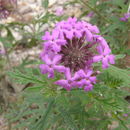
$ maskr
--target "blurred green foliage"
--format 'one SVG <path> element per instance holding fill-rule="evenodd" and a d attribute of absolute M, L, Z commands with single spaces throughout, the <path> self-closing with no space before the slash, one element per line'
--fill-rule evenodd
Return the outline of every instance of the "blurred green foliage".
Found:
<path fill-rule="evenodd" d="M 33 83 L 32 87 L 26 88 L 22 95 L 23 95 L 23 100 L 15 105 L 16 108 L 12 107 L 12 108 L 7 116 L 8 120 L 9 118 L 10 123 L 14 122 L 18 122 L 14 128 L 20 128 L 18 127 L 27 128 L 31 129 L 29 130 L 34 130 L 39 129 L 37 130 L 61 129 L 65 129 L 70 130 L 68 129 L 80 130 L 84 129 L 93 130 L 108 129 L 108 125 L 109 125 L 114 121 L 119 121 L 119 128 L 128 130 L 127 125 L 130 121 L 129 117 L 122 116 L 126 113 L 130 113 L 128 107 L 129 103 L 124 99 L 129 93 L 124 89 L 130 82 L 128 75 L 130 73 L 126 70 L 121 70 L 117 67 L 111 66 L 110 69 L 106 70 L 98 76 L 99 83 L 97 83 L 92 91 L 87 93 L 79 89 L 75 89 L 69 92 L 60 88 L 53 84 L 53 80 L 61 78 L 57 75 L 55 79 L 51 80 L 46 78 L 46 76 L 41 74 L 37 68 L 33 69 L 26 69 L 22 72 L 19 70 L 15 70 L 14 72 L 10 72 L 11 77 L 20 83 L 24 83 L 25 84 L 29 83 Z"/>

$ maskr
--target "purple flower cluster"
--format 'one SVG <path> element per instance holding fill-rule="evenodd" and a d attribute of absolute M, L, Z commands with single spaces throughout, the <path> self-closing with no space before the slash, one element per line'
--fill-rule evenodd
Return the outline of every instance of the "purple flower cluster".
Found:
<path fill-rule="evenodd" d="M 8 17 L 12 11 L 14 7 L 14 5 L 18 4 L 17 3 L 17 0 L 0 0 L 0 19 L 4 19 Z"/>
<path fill-rule="evenodd" d="M 125 13 L 123 17 L 120 18 L 121 21 L 127 22 L 130 16 L 130 13 Z"/>
<path fill-rule="evenodd" d="M 98 35 L 99 31 L 99 30 L 96 25 L 91 25 L 91 24 L 84 21 L 79 21 L 75 18 L 73 18 L 69 17 L 67 21 L 62 21 L 56 24 L 55 28 L 53 29 L 52 33 L 48 32 L 48 30 L 42 38 L 44 41 L 42 54 L 41 52 L 40 56 L 42 60 L 45 64 L 41 64 L 40 67 L 42 74 L 48 74 L 48 78 L 54 78 L 54 71 L 58 72 L 62 74 L 62 78 L 54 83 L 62 87 L 69 91 L 74 88 L 82 88 L 86 91 L 89 91 L 93 89 L 93 86 L 96 82 L 96 74 L 99 72 L 94 72 L 93 67 L 93 63 L 100 62 L 102 62 L 102 66 L 104 69 L 110 66 L 108 65 L 110 64 L 114 64 L 114 55 L 111 54 L 111 51 L 107 43 L 104 38 L 100 35 Z"/>

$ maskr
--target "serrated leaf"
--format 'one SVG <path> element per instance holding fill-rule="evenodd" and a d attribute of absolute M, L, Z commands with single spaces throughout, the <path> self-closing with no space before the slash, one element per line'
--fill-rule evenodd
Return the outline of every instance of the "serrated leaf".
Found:
<path fill-rule="evenodd" d="M 47 108 L 47 109 L 44 114 L 41 118 L 35 125 L 36 126 L 31 127 L 31 130 L 36 130 L 36 129 L 40 130 L 44 130 L 46 125 L 48 124 L 46 123 L 50 113 L 53 107 L 52 107 L 55 101 L 56 100 L 52 100 L 49 104 Z"/>
<path fill-rule="evenodd" d="M 70 115 L 69 113 L 68 115 L 68 113 L 65 109 L 61 108 L 59 108 L 59 112 L 60 111 L 63 118 L 67 125 L 67 127 L 72 129 L 73 130 L 79 130 L 75 123 Z"/>
<path fill-rule="evenodd" d="M 18 70 L 13 71 L 15 72 L 8 72 L 9 75 L 13 78 L 17 79 L 16 82 L 17 80 L 22 83 L 23 83 L 27 84 L 25 83 L 31 83 L 29 82 L 33 83 L 40 84 L 45 84 L 45 81 L 43 81 L 39 79 L 38 78 L 38 77 L 33 75 L 31 71 L 29 71 L 26 75 Z"/>
<path fill-rule="evenodd" d="M 122 79 L 123 83 L 125 86 L 130 85 L 130 71 L 128 71 L 124 69 L 119 68 L 111 65 L 107 70 L 104 71 L 106 71 L 112 75 L 113 76 L 117 78 Z"/>

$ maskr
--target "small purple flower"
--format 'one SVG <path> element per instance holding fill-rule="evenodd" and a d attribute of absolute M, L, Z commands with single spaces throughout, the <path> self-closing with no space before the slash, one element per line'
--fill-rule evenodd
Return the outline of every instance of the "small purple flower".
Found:
<path fill-rule="evenodd" d="M 64 11 L 62 7 L 58 7 L 60 8 L 57 8 L 55 14 L 58 16 L 62 16 L 64 13 Z"/>
<path fill-rule="evenodd" d="M 89 18 L 93 17 L 94 13 L 93 11 L 92 11 L 88 13 L 87 17 L 91 17 Z"/>
<path fill-rule="evenodd" d="M 45 63 L 40 65 L 41 72 L 44 74 L 48 74 L 49 79 L 54 77 L 54 72 L 56 71 L 62 74 L 63 75 L 61 79 L 56 81 L 55 84 L 56 84 L 64 88 L 68 91 L 72 89 L 77 88 L 84 89 L 85 92 L 93 90 L 93 86 L 96 82 L 96 75 L 98 71 L 94 72 L 93 69 L 93 63 L 97 62 L 101 62 L 102 64 L 102 68 L 108 68 L 110 64 L 114 64 L 114 55 L 111 54 L 111 50 L 108 45 L 106 41 L 102 36 L 98 35 L 99 31 L 99 30 L 96 26 L 91 24 L 84 21 L 79 21 L 78 22 L 76 18 L 74 18 L 69 17 L 67 21 L 62 21 L 56 24 L 56 25 L 52 33 L 48 32 L 45 32 L 45 34 L 42 38 L 43 41 L 44 39 L 43 48 L 44 48 L 40 56 L 42 60 Z"/>
<path fill-rule="evenodd" d="M 123 17 L 120 18 L 121 21 L 127 22 L 130 16 L 130 13 L 125 13 Z"/>
<path fill-rule="evenodd" d="M 5 50 L 0 50 L 0 55 L 4 55 L 5 54 Z"/>
<path fill-rule="evenodd" d="M 123 114 L 124 117 L 128 117 L 128 114 Z"/>

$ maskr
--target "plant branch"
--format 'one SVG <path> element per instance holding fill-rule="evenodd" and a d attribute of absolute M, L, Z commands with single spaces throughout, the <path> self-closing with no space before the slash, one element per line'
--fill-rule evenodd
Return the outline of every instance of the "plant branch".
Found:
<path fill-rule="evenodd" d="M 111 23 L 111 21 L 107 19 L 96 10 L 96 8 L 91 7 L 88 3 L 83 1 L 84 0 L 79 0 L 80 3 L 88 7 L 89 8 L 99 16 L 104 20 L 109 23 Z"/>

